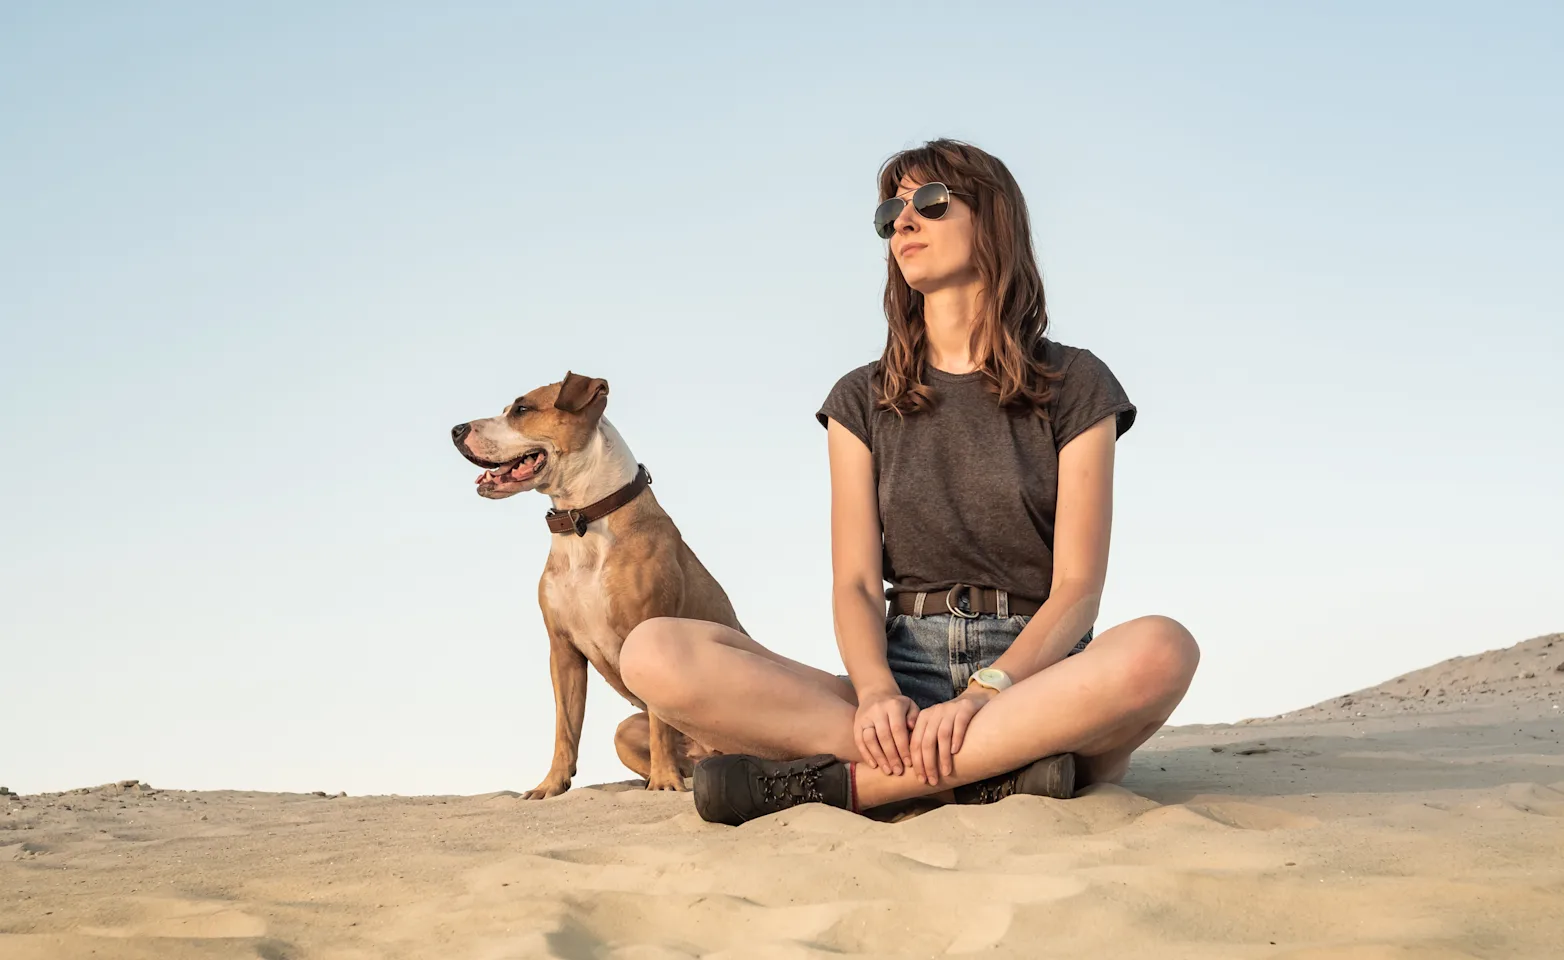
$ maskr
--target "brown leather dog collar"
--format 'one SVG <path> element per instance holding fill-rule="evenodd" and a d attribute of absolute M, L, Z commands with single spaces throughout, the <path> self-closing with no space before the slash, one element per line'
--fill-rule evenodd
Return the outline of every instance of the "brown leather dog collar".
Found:
<path fill-rule="evenodd" d="M 556 534 L 574 533 L 579 537 L 585 536 L 588 524 L 612 513 L 631 502 L 653 482 L 645 465 L 638 464 L 638 472 L 632 481 L 604 498 L 579 509 L 561 511 L 551 508 L 545 516 L 549 530 Z"/>

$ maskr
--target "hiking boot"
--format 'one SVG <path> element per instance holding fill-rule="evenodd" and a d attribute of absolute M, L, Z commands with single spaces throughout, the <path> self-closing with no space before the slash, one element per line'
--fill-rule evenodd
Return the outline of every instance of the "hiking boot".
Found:
<path fill-rule="evenodd" d="M 954 792 L 955 802 L 967 804 L 991 803 L 1015 794 L 1022 794 L 1062 799 L 1073 798 L 1075 790 L 1076 766 L 1074 754 L 1067 753 L 1043 758 L 1017 770 L 991 777 L 955 788 Z"/>
<path fill-rule="evenodd" d="M 694 802 L 698 813 L 705 821 L 735 825 L 805 803 L 823 803 L 846 810 L 851 807 L 849 765 L 828 754 L 792 761 L 771 761 L 748 755 L 734 754 L 709 757 L 696 765 L 694 773 Z"/>

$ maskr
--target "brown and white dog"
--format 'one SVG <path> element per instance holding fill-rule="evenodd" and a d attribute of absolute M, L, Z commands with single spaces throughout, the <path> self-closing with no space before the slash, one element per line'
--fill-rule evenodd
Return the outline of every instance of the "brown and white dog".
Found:
<path fill-rule="evenodd" d="M 654 790 L 683 790 L 694 760 L 708 752 L 654 715 L 626 688 L 619 671 L 621 644 L 634 626 L 651 617 L 672 616 L 708 620 L 742 631 L 726 593 L 695 556 L 648 487 L 650 481 L 616 429 L 603 416 L 609 390 L 606 381 L 568 373 L 562 382 L 538 387 L 506 406 L 500 415 L 457 425 L 451 432 L 456 447 L 469 461 L 486 469 L 477 479 L 478 494 L 496 500 L 532 489 L 546 494 L 554 501 L 548 523 L 554 535 L 537 593 L 550 643 L 550 670 L 555 700 L 556 729 L 552 763 L 546 778 L 525 796 L 532 800 L 565 793 L 575 774 L 590 662 L 611 686 L 642 711 L 621 722 L 614 738 L 618 756 Z M 605 505 L 612 511 L 591 520 Z"/>

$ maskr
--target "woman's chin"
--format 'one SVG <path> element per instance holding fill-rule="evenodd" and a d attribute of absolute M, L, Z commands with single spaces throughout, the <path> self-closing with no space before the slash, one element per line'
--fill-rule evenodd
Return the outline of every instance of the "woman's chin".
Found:
<path fill-rule="evenodd" d="M 911 272 L 903 271 L 903 278 L 910 288 L 921 294 L 927 295 L 946 286 L 952 285 L 951 278 L 946 277 L 921 268 L 921 264 L 913 267 Z"/>

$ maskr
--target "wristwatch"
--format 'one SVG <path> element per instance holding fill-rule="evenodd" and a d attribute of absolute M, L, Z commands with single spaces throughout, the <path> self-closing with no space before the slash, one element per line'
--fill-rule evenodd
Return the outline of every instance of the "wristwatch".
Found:
<path fill-rule="evenodd" d="M 969 688 L 974 685 L 985 687 L 997 693 L 1002 692 L 1013 684 L 1008 674 L 1001 670 L 991 667 L 977 670 L 969 679 Z"/>

